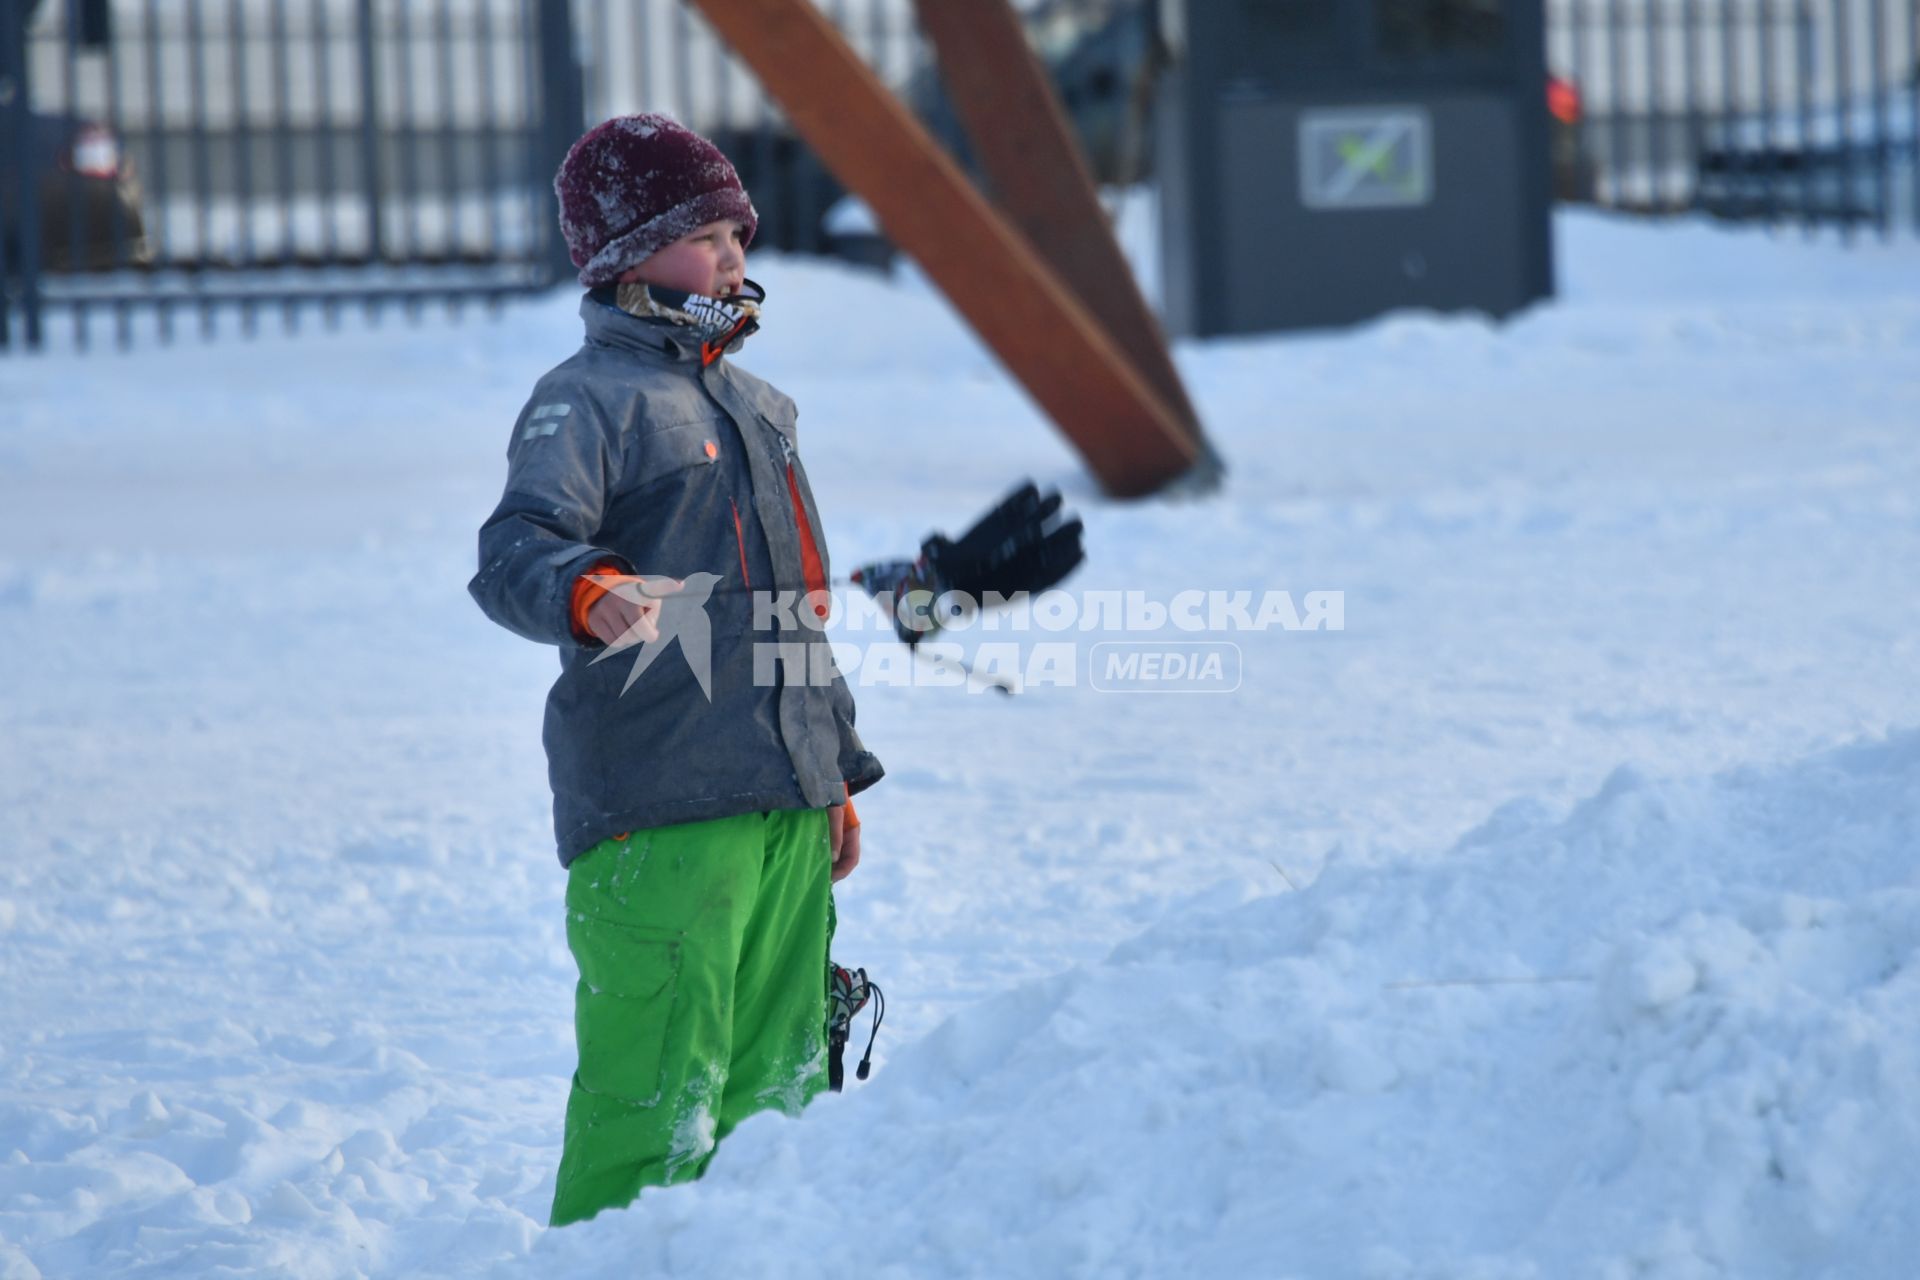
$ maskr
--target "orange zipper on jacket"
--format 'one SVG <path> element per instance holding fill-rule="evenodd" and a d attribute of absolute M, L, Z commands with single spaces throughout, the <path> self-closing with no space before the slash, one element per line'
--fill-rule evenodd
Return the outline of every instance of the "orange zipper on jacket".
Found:
<path fill-rule="evenodd" d="M 744 544 L 743 528 L 737 504 L 730 495 L 729 499 L 743 579 L 743 588 L 751 590 L 751 584 Z"/>
<path fill-rule="evenodd" d="M 786 469 L 787 482 L 797 524 L 804 580 L 811 605 L 819 618 L 825 619 L 831 610 L 826 595 L 826 577 L 824 567 L 812 529 L 806 516 L 793 465 L 790 461 Z"/>

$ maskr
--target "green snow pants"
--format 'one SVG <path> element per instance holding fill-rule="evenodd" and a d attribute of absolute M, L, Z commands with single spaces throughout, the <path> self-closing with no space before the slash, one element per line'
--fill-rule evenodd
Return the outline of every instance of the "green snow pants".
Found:
<path fill-rule="evenodd" d="M 792 1115 L 826 1088 L 827 959 L 831 930 L 829 826 L 826 810 L 778 810 L 640 831 L 597 845 L 571 862 L 566 897 L 568 943 L 579 968 L 575 1018 L 579 1064 L 571 1085 L 551 1221 L 557 1227 L 633 1201 L 644 1187 L 691 1181 L 704 1172 L 717 1143 L 750 1114 L 775 1107 Z"/>

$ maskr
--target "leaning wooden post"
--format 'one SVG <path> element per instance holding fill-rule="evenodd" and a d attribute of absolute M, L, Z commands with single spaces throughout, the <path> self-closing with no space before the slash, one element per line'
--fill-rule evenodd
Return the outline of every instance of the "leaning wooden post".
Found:
<path fill-rule="evenodd" d="M 963 123 L 998 204 L 1056 270 L 1091 314 L 1104 323 L 1118 347 L 1201 448 L 1206 447 L 1199 421 L 1170 356 L 1164 336 L 1138 286 L 1099 201 L 1093 177 L 1043 65 L 1028 44 L 1020 17 L 1006 0 L 915 0 L 919 21 L 937 51 L 943 84 Z"/>
<path fill-rule="evenodd" d="M 982 196 L 956 164 L 808 0 L 696 0 L 712 25 L 750 67 L 841 183 L 867 200 L 889 237 L 921 266 L 1082 455 L 1106 491 L 1120 497 L 1147 495 L 1190 470 L 1201 457 L 1196 442 L 1044 257 Z"/>

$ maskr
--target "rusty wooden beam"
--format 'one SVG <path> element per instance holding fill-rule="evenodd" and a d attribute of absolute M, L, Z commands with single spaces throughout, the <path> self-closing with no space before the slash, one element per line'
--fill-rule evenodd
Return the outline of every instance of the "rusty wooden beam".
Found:
<path fill-rule="evenodd" d="M 1043 63 L 1030 48 L 1019 16 L 1006 0 L 915 0 L 919 21 L 937 51 L 942 81 L 990 182 L 995 200 L 1094 317 L 1104 322 L 1115 343 L 1197 443 L 1203 440 L 1201 426 L 1169 353 L 1164 336 L 1111 229 L 1090 171 Z"/>
<path fill-rule="evenodd" d="M 1192 437 L 1044 257 L 982 194 L 809 0 L 696 0 L 712 26 L 753 71 L 840 182 L 866 199 L 889 237 L 921 266 L 1083 456 L 1106 491 L 1116 496 L 1144 496 L 1187 472 L 1201 456 Z"/>

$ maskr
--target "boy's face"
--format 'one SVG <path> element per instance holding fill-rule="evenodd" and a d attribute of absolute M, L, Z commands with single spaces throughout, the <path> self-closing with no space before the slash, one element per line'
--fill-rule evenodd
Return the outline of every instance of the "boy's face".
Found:
<path fill-rule="evenodd" d="M 715 298 L 726 297 L 739 289 L 745 273 L 745 224 L 735 220 L 721 220 L 708 223 L 649 256 L 644 262 L 617 277 L 620 283 L 642 282 Z"/>

